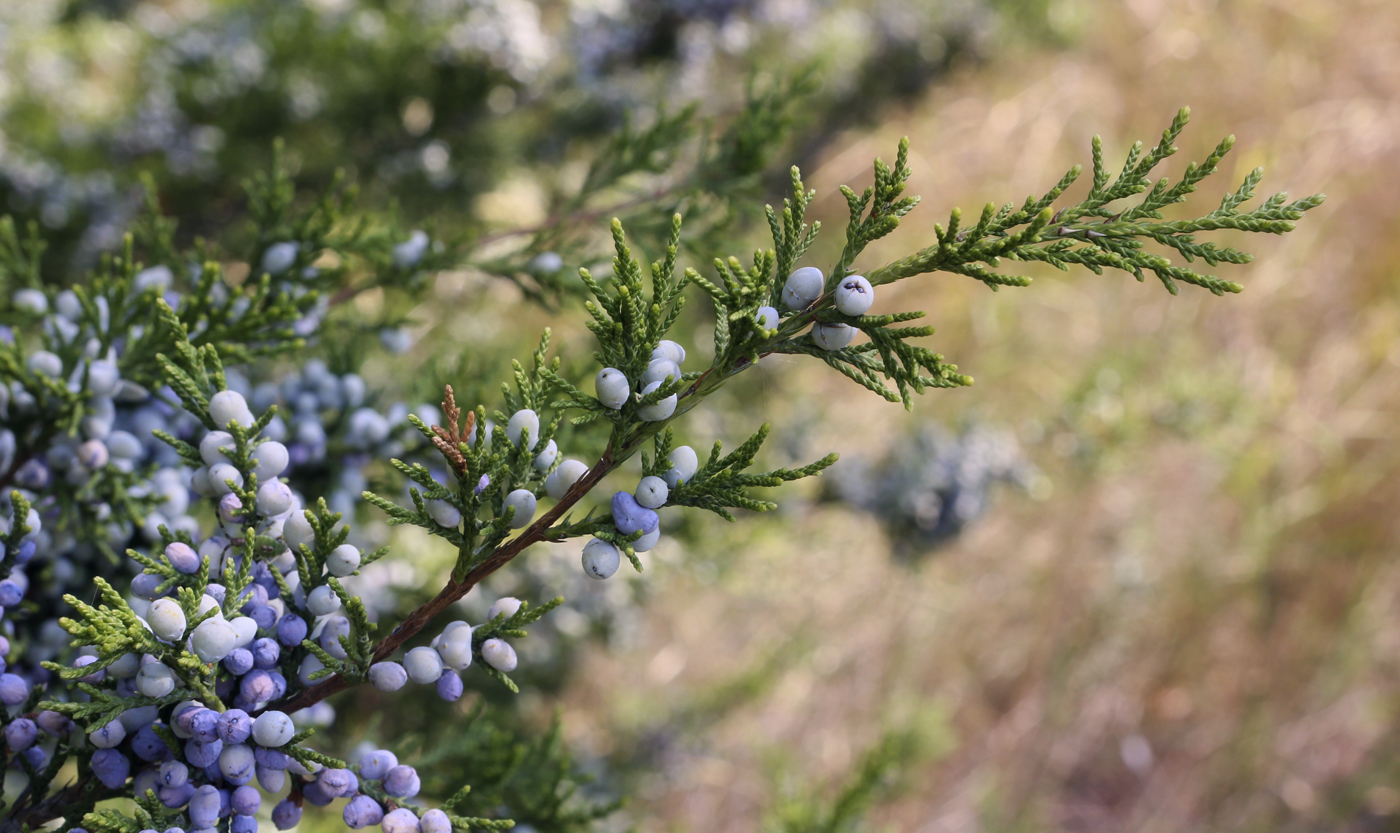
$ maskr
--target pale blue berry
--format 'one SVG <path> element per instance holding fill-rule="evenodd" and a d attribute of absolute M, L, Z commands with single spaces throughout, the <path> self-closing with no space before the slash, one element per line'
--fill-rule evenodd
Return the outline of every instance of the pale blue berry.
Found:
<path fill-rule="evenodd" d="M 821 270 L 815 267 L 802 267 L 791 273 L 785 284 L 782 294 L 782 300 L 789 309 L 799 310 L 804 308 L 820 297 L 824 289 L 825 279 Z"/>
<path fill-rule="evenodd" d="M 209 413 L 215 424 L 222 427 L 235 423 L 246 428 L 251 426 L 255 421 L 244 397 L 236 391 L 224 390 L 213 395 L 209 401 Z"/>
<path fill-rule="evenodd" d="M 844 315 L 853 316 L 863 315 L 869 310 L 873 303 L 873 288 L 867 279 L 859 275 L 851 275 L 841 280 L 833 294 L 833 301 L 836 309 Z"/>
<path fill-rule="evenodd" d="M 293 500 L 293 495 L 289 486 L 276 479 L 261 483 L 256 496 L 256 506 L 259 514 L 268 517 L 281 515 L 291 508 Z"/>
<path fill-rule="evenodd" d="M 758 308 L 755 318 L 756 323 L 764 330 L 772 330 L 777 328 L 780 322 L 779 313 L 774 307 L 768 306 Z"/>
<path fill-rule="evenodd" d="M 647 509 L 657 509 L 663 506 L 668 499 L 669 489 L 666 483 L 662 478 L 654 476 L 646 476 L 641 479 L 634 494 L 637 503 Z"/>
<path fill-rule="evenodd" d="M 654 403 L 637 408 L 637 416 L 644 421 L 655 422 L 667 419 L 673 415 L 677 406 L 678 394 L 674 393 Z M 650 394 L 661 388 L 662 382 L 654 382 L 645 386 L 641 392 L 641 397 Z"/>
<path fill-rule="evenodd" d="M 512 646 L 502 640 L 494 638 L 485 641 L 481 647 L 482 658 L 497 671 L 507 673 L 515 669 L 517 665 L 517 656 Z"/>
<path fill-rule="evenodd" d="M 626 403 L 631 393 L 631 383 L 619 369 L 609 367 L 599 371 L 595 380 L 595 386 L 597 397 L 605 407 L 615 410 L 622 408 Z"/>
<path fill-rule="evenodd" d="M 681 483 L 689 482 L 694 476 L 698 470 L 699 463 L 697 454 L 694 449 L 688 446 L 679 446 L 671 452 L 668 459 L 672 467 L 666 474 L 664 478 L 669 488 L 674 489 Z"/>
<path fill-rule="evenodd" d="M 415 267 L 422 259 L 428 248 L 430 240 L 429 236 L 423 230 L 414 230 L 407 241 L 400 242 L 392 248 L 392 259 L 395 266 L 402 269 L 409 269 Z"/>
<path fill-rule="evenodd" d="M 383 788 L 388 794 L 397 798 L 410 798 L 416 796 L 421 788 L 420 779 L 413 767 L 405 765 L 396 765 L 388 770 L 382 781 Z"/>
<path fill-rule="evenodd" d="M 295 264 L 299 248 L 297 243 L 288 241 L 273 243 L 264 251 L 261 262 L 262 270 L 275 276 L 285 272 Z"/>
<path fill-rule="evenodd" d="M 588 466 L 580 461 L 566 458 L 546 479 L 545 488 L 549 497 L 555 500 L 561 500 L 573 485 L 588 472 Z"/>
<path fill-rule="evenodd" d="M 594 538 L 585 545 L 582 555 L 582 565 L 585 573 L 590 577 L 596 579 L 606 579 L 614 575 L 620 564 L 621 553 L 615 545 L 602 539 Z"/>
<path fill-rule="evenodd" d="M 848 325 L 839 323 L 816 323 L 812 331 L 812 340 L 820 347 L 825 350 L 832 351 L 840 349 L 846 346 L 853 340 L 856 329 Z"/>
<path fill-rule="evenodd" d="M 283 712 L 272 710 L 261 713 L 254 721 L 252 728 L 252 738 L 259 746 L 267 748 L 281 747 L 287 743 L 295 734 L 296 729 L 291 718 Z"/>
<path fill-rule="evenodd" d="M 195 628 L 191 640 L 191 648 L 201 661 L 211 663 L 220 661 L 236 647 L 237 634 L 232 625 L 223 618 L 216 616 L 202 622 Z"/>
<path fill-rule="evenodd" d="M 174 643 L 184 636 L 187 624 L 186 616 L 178 601 L 172 598 L 162 598 L 154 600 L 147 611 L 146 619 L 157 638 Z"/>
<path fill-rule="evenodd" d="M 419 821 L 416 815 L 406 808 L 398 808 L 386 814 L 381 823 L 382 833 L 421 833 Z"/>
<path fill-rule="evenodd" d="M 534 516 L 537 506 L 536 496 L 530 491 L 526 489 L 516 489 L 509 493 L 504 500 L 503 513 L 510 510 L 514 510 L 510 526 L 514 529 L 520 529 L 529 525 Z"/>
<path fill-rule="evenodd" d="M 545 447 L 535 458 L 532 465 L 539 471 L 543 472 L 548 470 L 553 464 L 558 454 L 558 448 L 555 440 L 550 440 Z"/>
<path fill-rule="evenodd" d="M 372 664 L 369 670 L 369 678 L 373 686 L 379 691 L 390 692 L 399 690 L 406 684 L 408 677 L 403 666 L 396 662 L 388 661 L 383 661 Z"/>
<path fill-rule="evenodd" d="M 426 510 L 430 517 L 439 525 L 450 528 L 455 528 L 461 523 L 462 513 L 458 508 L 446 500 L 429 500 L 426 505 Z"/>
<path fill-rule="evenodd" d="M 661 340 L 651 354 L 651 359 L 662 358 L 670 360 L 678 366 L 684 363 L 686 352 L 684 348 L 678 342 L 667 340 Z"/>
<path fill-rule="evenodd" d="M 539 435 L 539 418 L 535 411 L 528 409 L 523 409 L 513 414 L 508 422 L 506 430 L 507 437 L 511 443 L 517 446 L 521 445 L 522 435 L 527 435 L 526 450 L 534 451 Z"/>
<path fill-rule="evenodd" d="M 441 657 L 433 647 L 421 646 L 412 649 L 405 655 L 403 666 L 409 678 L 414 682 L 420 684 L 435 683 L 442 673 L 443 669 L 443 662 Z"/>
<path fill-rule="evenodd" d="M 519 612 L 522 603 L 519 599 L 512 597 L 501 597 L 494 602 L 489 609 L 487 615 L 487 621 L 494 621 L 500 614 L 505 614 L 506 619 L 509 619 Z"/>
<path fill-rule="evenodd" d="M 647 369 L 641 377 L 641 384 L 646 385 L 656 382 L 662 382 L 672 378 L 679 380 L 681 376 L 681 370 L 676 363 L 666 358 L 653 358 L 649 363 Z"/>

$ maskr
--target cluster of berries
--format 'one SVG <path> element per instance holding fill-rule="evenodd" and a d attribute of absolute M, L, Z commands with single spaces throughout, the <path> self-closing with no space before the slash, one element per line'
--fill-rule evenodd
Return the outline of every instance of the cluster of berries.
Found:
<path fill-rule="evenodd" d="M 791 311 L 804 310 L 820 298 L 825 290 L 825 278 L 821 270 L 815 267 L 802 267 L 792 272 L 785 283 L 782 293 L 783 304 Z M 853 317 L 864 315 L 874 303 L 873 288 L 867 279 L 859 275 L 850 275 L 843 278 L 832 293 L 833 307 L 844 316 Z M 811 339 L 824 350 L 837 350 L 849 345 L 857 329 L 846 322 L 819 322 L 813 325 Z M 755 319 L 766 330 L 777 329 L 780 314 L 773 307 L 761 307 Z"/>
<path fill-rule="evenodd" d="M 96 647 L 84 648 L 72 667 L 87 672 L 75 678 L 107 697 L 136 700 L 113 719 L 75 723 L 54 710 L 11 721 L 5 732 L 12 748 L 39 766 L 44 752 L 35 742 L 41 729 L 59 738 L 81 729 L 93 748 L 92 773 L 106 788 L 142 795 L 149 789 L 167 809 L 183 811 L 193 832 L 227 828 L 235 833 L 255 833 L 263 797 L 291 789 L 271 810 L 278 830 L 298 823 L 303 801 L 322 806 L 345 798 L 344 819 L 354 829 L 379 823 L 387 833 L 447 832 L 452 828 L 446 813 L 408 806 L 420 787 L 417 773 L 380 750 L 349 769 L 321 767 L 298 746 L 297 728 L 333 722 L 334 712 L 324 703 L 290 715 L 277 708 L 318 681 L 326 655 L 344 661 L 359 636 L 345 607 L 350 597 L 338 581 L 351 581 L 364 560 L 361 550 L 340 540 L 315 513 L 303 512 L 299 498 L 278 477 L 289 463 L 289 448 L 277 440 L 237 439 L 257 422 L 244 396 L 225 389 L 209 399 L 209 415 L 221 429 L 208 432 L 196 446 L 205 465 L 192 473 L 193 490 L 217 502 L 220 527 L 199 545 L 173 539 L 133 582 L 129 609 L 150 637 L 143 650 L 100 662 Z M 443 698 L 455 701 L 464 691 L 460 674 L 477 656 L 497 671 L 513 670 L 517 661 L 510 644 L 495 638 L 473 640 L 473 628 L 457 621 L 429 646 L 411 649 L 403 661 L 371 665 L 370 680 L 381 690 L 396 690 L 408 681 L 434 684 Z M 0 681 L 0 701 L 16 707 L 33 697 L 30 681 L 7 673 Z M 490 617 L 508 621 L 522 607 L 518 599 L 498 599 Z M 23 595 L 23 574 L 0 582 L 0 601 Z M 250 539 L 275 541 L 281 553 L 251 558 Z M 86 633 L 81 623 L 68 623 L 74 636 Z M 385 807 L 384 795 L 400 806 Z"/>

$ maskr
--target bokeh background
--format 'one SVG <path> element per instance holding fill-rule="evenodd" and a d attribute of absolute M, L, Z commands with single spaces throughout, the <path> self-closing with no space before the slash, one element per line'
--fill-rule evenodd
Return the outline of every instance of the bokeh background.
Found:
<path fill-rule="evenodd" d="M 776 427 L 768 459 L 781 463 L 838 451 L 844 460 L 819 483 L 786 489 L 780 512 L 725 522 L 676 516 L 643 576 L 621 574 L 602 589 L 561 578 L 577 550 L 540 548 L 466 604 L 479 613 L 496 593 L 565 594 L 571 604 L 536 664 L 555 669 L 504 709 L 535 728 L 559 715 L 563 740 L 597 780 L 596 794 L 632 796 L 603 826 L 644 831 L 821 829 L 821 814 L 885 741 L 898 740 L 852 828 L 930 831 L 1400 830 L 1400 443 L 1394 441 L 1400 412 L 1400 7 L 1382 0 L 1059 0 L 1037 3 L 756 0 L 639 2 L 154 2 L 34 0 L 1 11 L 0 192 L 11 209 L 70 236 L 52 256 L 78 262 L 107 246 L 136 209 L 130 186 L 145 171 L 187 234 L 214 234 L 238 214 L 237 182 L 268 163 L 271 136 L 285 136 L 296 175 L 313 184 L 346 167 L 367 201 L 466 242 L 548 221 L 589 157 L 626 116 L 655 119 L 659 100 L 723 116 L 742 101 L 745 82 L 810 66 L 813 86 L 781 151 L 731 168 L 737 192 L 774 202 L 788 162 L 801 164 L 828 233 L 808 257 L 818 265 L 834 259 L 846 208 L 835 187 L 868 183 L 870 160 L 909 135 L 918 209 L 858 264 L 871 267 L 924 245 L 950 210 L 1044 191 L 1102 135 L 1112 161 L 1136 139 L 1153 141 L 1180 105 L 1194 110 L 1177 159 L 1201 159 L 1223 134 L 1236 133 L 1238 149 L 1193 205 L 1207 208 L 1256 164 L 1266 167 L 1265 189 L 1330 195 L 1291 235 L 1239 242 L 1259 258 L 1229 273 L 1246 291 L 1223 299 L 1193 290 L 1176 297 L 1125 276 L 1036 272 L 1032 287 L 994 292 L 958 276 L 929 276 L 880 292 L 880 309 L 929 309 L 936 348 L 978 380 L 972 389 L 930 392 L 907 414 L 809 362 L 771 359 L 694 415 L 685 440 L 737 442 L 765 419 Z M 424 398 L 444 379 L 489 397 L 506 357 L 523 355 L 548 323 L 561 350 L 585 360 L 588 336 L 566 292 L 551 312 L 482 263 L 534 256 L 534 241 L 441 273 L 414 299 L 364 294 L 338 314 L 404 324 L 417 340 L 406 354 L 366 357 L 366 377 Z M 457 713 L 385 714 L 369 694 L 340 708 L 367 715 L 365 732 L 437 731 Z M 767 230 L 736 208 L 705 256 L 752 251 Z M 413 552 L 394 580 L 408 602 L 441 553 Z M 704 355 L 706 314 L 697 304 L 681 325 Z M 923 497 L 902 506 L 870 498 L 894 482 Z M 587 263 L 589 236 L 569 237 L 568 266 Z M 660 171 L 637 194 L 673 193 Z"/>

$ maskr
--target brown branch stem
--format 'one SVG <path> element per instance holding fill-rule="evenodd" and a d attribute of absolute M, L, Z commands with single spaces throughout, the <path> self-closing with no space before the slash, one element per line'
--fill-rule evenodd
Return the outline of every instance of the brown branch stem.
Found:
<path fill-rule="evenodd" d="M 460 582 L 450 580 L 434 598 L 413 611 L 383 640 L 375 648 L 372 659 L 376 662 L 387 659 L 401 646 L 424 628 L 435 617 L 464 596 L 480 582 L 532 545 L 547 540 L 551 527 L 607 474 L 611 471 L 616 462 L 610 445 L 597 463 L 576 482 L 556 505 L 528 527 L 522 534 L 499 547 L 487 558 L 469 571 Z M 348 687 L 348 682 L 341 675 L 335 675 L 320 681 L 279 707 L 289 713 L 311 706 Z"/>

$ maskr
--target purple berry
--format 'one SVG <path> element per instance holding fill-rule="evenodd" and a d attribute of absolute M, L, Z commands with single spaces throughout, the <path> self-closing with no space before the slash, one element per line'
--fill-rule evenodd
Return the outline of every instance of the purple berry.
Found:
<path fill-rule="evenodd" d="M 130 773 L 130 761 L 121 753 L 117 749 L 97 749 L 93 754 L 91 760 L 92 772 L 103 785 L 110 789 L 118 789 L 125 783 Z"/>
<path fill-rule="evenodd" d="M 343 817 L 345 824 L 352 829 L 359 829 L 378 824 L 382 821 L 384 814 L 382 807 L 373 799 L 364 795 L 360 795 L 351 799 L 344 808 Z"/>
<path fill-rule="evenodd" d="M 421 788 L 421 782 L 413 767 L 405 765 L 399 765 L 389 769 L 382 782 L 384 790 L 390 795 L 397 798 L 410 798 L 416 796 Z"/>
<path fill-rule="evenodd" d="M 289 799 L 284 799 L 273 808 L 272 815 L 272 820 L 277 829 L 284 831 L 296 827 L 302 816 L 302 808 L 294 803 Z"/>
<path fill-rule="evenodd" d="M 463 681 L 457 672 L 449 669 L 444 671 L 436 683 L 436 690 L 439 697 L 448 702 L 455 702 L 463 695 Z"/>

